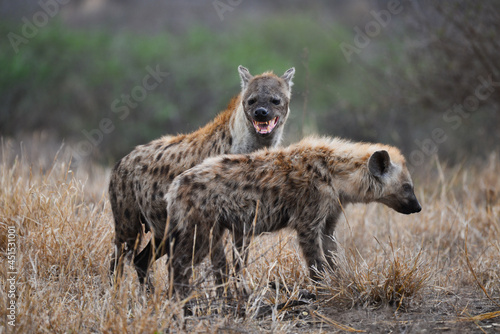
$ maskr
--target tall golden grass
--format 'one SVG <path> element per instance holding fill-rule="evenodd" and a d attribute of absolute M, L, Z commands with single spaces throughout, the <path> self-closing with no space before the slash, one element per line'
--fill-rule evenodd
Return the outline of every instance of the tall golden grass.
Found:
<path fill-rule="evenodd" d="M 195 269 L 193 276 L 194 291 L 190 304 L 194 314 L 189 316 L 183 311 L 184 301 L 168 300 L 168 276 L 164 260 L 155 263 L 153 275 L 156 288 L 154 293 L 146 294 L 140 291 L 134 269 L 129 265 L 125 265 L 125 275 L 119 285 L 110 286 L 108 274 L 108 266 L 112 250 L 113 222 L 107 196 L 108 169 L 94 165 L 74 169 L 64 147 L 57 153 L 38 146 L 17 156 L 13 151 L 14 143 L 2 143 L 2 158 L 0 166 L 0 230 L 1 304 L 10 303 L 8 292 L 7 229 L 15 227 L 17 247 L 15 261 L 16 295 L 15 328 L 7 322 L 9 311 L 2 306 L 0 310 L 0 332 L 39 333 L 75 332 L 80 333 L 128 333 L 243 331 L 243 332 L 358 331 L 402 325 L 397 315 L 406 317 L 404 322 L 432 329 L 446 328 L 499 329 L 500 317 L 500 158 L 493 153 L 487 161 L 448 167 L 436 160 L 414 177 L 417 195 L 423 207 L 421 214 L 402 216 L 379 204 L 348 206 L 335 234 L 339 251 L 334 255 L 338 268 L 326 273 L 323 282 L 317 286 L 310 282 L 294 234 L 288 231 L 257 237 L 251 241 L 249 261 L 239 277 L 230 279 L 225 297 L 217 296 L 207 263 Z M 360 309 L 372 316 L 372 320 L 359 316 Z M 226 252 L 234 250 L 229 239 Z M 318 298 L 309 299 L 311 292 Z"/>

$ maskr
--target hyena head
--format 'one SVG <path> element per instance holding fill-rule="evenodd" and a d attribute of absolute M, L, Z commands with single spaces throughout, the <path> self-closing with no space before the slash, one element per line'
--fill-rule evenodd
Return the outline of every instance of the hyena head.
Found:
<path fill-rule="evenodd" d="M 407 214 L 416 213 L 421 211 L 421 207 L 415 195 L 412 180 L 404 159 L 398 152 L 395 152 L 395 156 L 392 161 L 388 152 L 384 150 L 380 150 L 373 153 L 370 157 L 368 163 L 369 172 L 374 176 L 381 186 L 376 195 L 375 201 L 382 203 L 400 213 Z"/>
<path fill-rule="evenodd" d="M 289 113 L 289 105 L 291 94 L 292 79 L 295 72 L 295 68 L 290 68 L 280 77 L 270 73 L 266 73 L 253 77 L 245 67 L 239 66 L 238 68 L 241 79 L 242 91 L 242 105 L 249 129 L 262 137 L 273 137 L 277 132 L 281 132 L 280 128 L 284 125 Z"/>

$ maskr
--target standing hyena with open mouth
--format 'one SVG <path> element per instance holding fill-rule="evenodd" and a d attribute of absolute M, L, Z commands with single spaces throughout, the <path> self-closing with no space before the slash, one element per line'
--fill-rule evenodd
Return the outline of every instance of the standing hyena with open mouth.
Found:
<path fill-rule="evenodd" d="M 132 253 L 140 282 L 144 283 L 149 266 L 154 257 L 154 247 L 159 245 L 163 237 L 163 232 L 167 217 L 166 202 L 164 197 L 173 179 L 186 170 L 202 162 L 205 158 L 230 153 L 246 153 L 267 147 L 273 147 L 279 144 L 289 112 L 289 106 L 294 68 L 289 69 L 280 77 L 268 72 L 253 77 L 246 68 L 239 66 L 242 90 L 240 94 L 231 101 L 226 110 L 219 114 L 212 122 L 192 133 L 175 136 L 167 136 L 144 145 L 137 146 L 132 152 L 117 162 L 111 174 L 109 189 L 110 201 L 115 223 L 115 250 L 110 267 L 112 275 L 116 271 L 119 276 L 122 272 L 121 258 L 124 253 Z M 213 251 L 213 260 L 216 268 L 220 269 L 215 273 L 219 284 L 223 279 L 226 261 L 223 246 Z M 146 231 L 151 231 L 153 235 L 153 242 L 149 242 L 142 252 L 137 255 L 137 248 L 140 243 L 143 232 L 143 223 Z"/>
<path fill-rule="evenodd" d="M 295 230 L 312 278 L 318 279 L 317 271 L 323 271 L 325 263 L 334 264 L 328 253 L 336 248 L 331 237 L 344 206 L 350 203 L 380 202 L 403 214 L 419 213 L 421 207 L 414 193 L 413 184 L 404 158 L 397 148 L 380 144 L 354 143 L 345 140 L 310 137 L 286 148 L 263 150 L 249 154 L 229 155 L 211 158 L 178 176 L 173 182 L 166 196 L 170 223 L 163 254 L 171 254 L 174 287 L 184 298 L 189 290 L 188 286 L 192 266 L 200 263 L 212 249 L 219 247 L 223 233 L 228 229 L 237 241 L 266 232 L 273 232 L 287 227 Z"/>

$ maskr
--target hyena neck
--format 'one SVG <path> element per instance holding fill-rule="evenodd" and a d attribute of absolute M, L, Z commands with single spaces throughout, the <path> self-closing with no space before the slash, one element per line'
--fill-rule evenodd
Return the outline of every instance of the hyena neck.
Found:
<path fill-rule="evenodd" d="M 186 136 L 185 139 L 192 147 L 204 147 L 203 152 L 200 157 L 202 161 L 205 157 L 231 153 L 234 142 L 240 134 L 236 133 L 233 133 L 232 126 L 234 115 L 240 103 L 240 96 L 235 96 L 230 102 L 227 108 L 222 112 L 210 123 L 196 131 Z M 209 147 L 206 143 L 210 143 Z"/>
<path fill-rule="evenodd" d="M 337 160 L 329 161 L 330 172 L 335 176 L 332 179 L 332 185 L 342 204 L 357 203 L 366 203 L 374 201 L 374 193 L 379 186 L 376 182 L 373 177 L 370 176 L 368 169 L 363 166 L 363 161 L 361 161 L 355 157 L 348 158 L 343 157 L 341 163 Z"/>
<path fill-rule="evenodd" d="M 233 140 L 230 153 L 235 154 L 240 154 L 249 153 L 264 148 L 277 146 L 281 140 L 283 132 L 283 127 L 276 128 L 270 135 L 264 137 L 257 134 L 246 118 L 241 103 L 239 103 L 236 107 L 229 123 L 229 129 Z"/>

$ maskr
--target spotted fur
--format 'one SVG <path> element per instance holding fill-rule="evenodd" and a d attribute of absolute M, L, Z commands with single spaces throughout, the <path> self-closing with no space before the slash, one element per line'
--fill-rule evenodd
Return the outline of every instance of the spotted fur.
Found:
<path fill-rule="evenodd" d="M 112 274 L 124 253 L 132 253 L 140 281 L 143 283 L 155 248 L 163 238 L 163 232 L 167 217 L 166 203 L 164 197 L 171 183 L 177 175 L 202 162 L 205 158 L 230 153 L 247 153 L 259 149 L 278 145 L 282 137 L 283 129 L 289 113 L 292 80 L 295 70 L 291 67 L 281 78 L 269 72 L 253 77 L 246 68 L 239 66 L 242 88 L 242 92 L 230 102 L 226 110 L 219 114 L 212 122 L 192 133 L 173 136 L 167 136 L 144 145 L 137 146 L 132 152 L 117 162 L 111 173 L 109 188 L 109 196 L 115 224 L 115 251 L 110 267 Z M 152 241 L 138 254 L 137 250 L 143 235 L 143 225 L 145 231 L 152 231 L 153 235 Z M 217 262 L 225 262 L 224 250 L 219 248 Z M 118 275 L 123 271 L 120 264 Z"/>
<path fill-rule="evenodd" d="M 396 148 L 379 144 L 355 143 L 339 139 L 310 137 L 286 148 L 264 149 L 250 154 L 228 155 L 208 159 L 177 177 L 166 195 L 170 226 L 166 241 L 173 244 L 172 262 L 175 287 L 186 289 L 192 265 L 200 263 L 210 250 L 217 247 L 225 230 L 230 230 L 238 241 L 266 232 L 273 232 L 285 228 L 295 230 L 312 278 L 317 279 L 313 267 L 322 271 L 326 260 L 333 266 L 331 258 L 326 255 L 335 248 L 331 237 L 343 208 L 350 203 L 380 202 L 404 214 L 419 212 L 421 208 L 414 194 L 412 180 L 406 166 L 405 159 Z"/>

